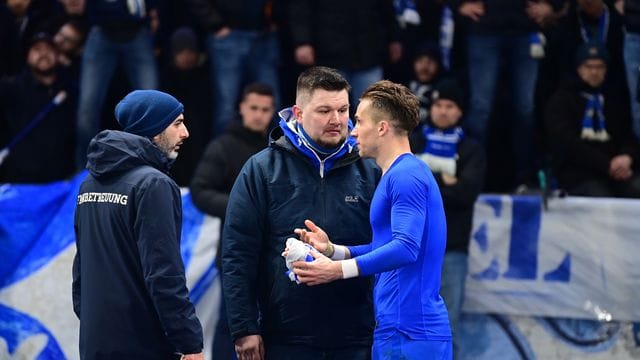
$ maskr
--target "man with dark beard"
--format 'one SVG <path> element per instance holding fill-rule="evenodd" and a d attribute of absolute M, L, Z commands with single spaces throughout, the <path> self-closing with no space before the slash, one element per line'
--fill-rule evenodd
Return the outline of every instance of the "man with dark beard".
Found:
<path fill-rule="evenodd" d="M 80 187 L 74 222 L 77 250 L 73 265 L 73 310 L 80 320 L 80 359 L 163 359 L 202 360 L 203 335 L 201 326 L 189 297 L 180 250 L 182 215 L 180 190 L 166 173 L 173 160 L 177 157 L 180 146 L 189 135 L 184 123 L 184 106 L 171 95 L 153 90 L 137 90 L 129 94 L 116 106 L 115 114 L 124 131 L 105 130 L 96 135 L 90 142 L 87 154 L 89 174 Z"/>
<path fill-rule="evenodd" d="M 32 39 L 27 56 L 27 65 L 20 74 L 14 77 L 5 77 L 0 82 L 0 148 L 11 144 L 11 151 L 0 167 L 0 182 L 18 182 L 41 183 L 65 179 L 74 172 L 73 159 L 75 132 L 75 96 L 66 89 L 58 73 L 57 51 L 50 36 L 45 33 L 39 33 Z"/>

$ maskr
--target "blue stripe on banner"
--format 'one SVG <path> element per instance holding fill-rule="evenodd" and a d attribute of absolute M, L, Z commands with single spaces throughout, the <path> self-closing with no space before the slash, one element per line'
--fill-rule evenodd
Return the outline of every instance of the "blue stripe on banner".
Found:
<path fill-rule="evenodd" d="M 200 229 L 204 220 L 204 214 L 198 210 L 192 202 L 190 194 L 182 195 L 183 219 L 181 237 L 181 254 L 185 267 L 188 268 L 193 254 L 193 250 L 200 236 Z"/>
<path fill-rule="evenodd" d="M 5 185 L 0 188 L 0 252 L 4 260 L 0 263 L 0 288 L 6 287 L 27 277 L 45 265 L 59 253 L 74 242 L 73 221 L 76 198 L 80 184 L 86 175 L 84 171 L 69 181 L 56 182 L 46 185 Z"/>
<path fill-rule="evenodd" d="M 38 360 L 65 359 L 65 356 L 55 338 L 42 324 L 35 319 L 25 314 L 0 304 L 0 340 L 6 341 L 9 354 L 3 354 L 0 346 L 0 359 L 22 359 L 25 354 L 19 354 L 13 355 L 16 349 L 20 348 L 23 350 L 28 349 L 33 354 L 40 354 L 34 359 Z M 43 345 L 41 344 L 42 339 L 37 338 L 43 335 L 46 336 L 47 342 Z M 41 351 L 39 346 L 43 346 Z"/>
<path fill-rule="evenodd" d="M 193 287 L 190 291 L 189 295 L 191 300 L 194 304 L 198 304 L 202 298 L 205 293 L 209 290 L 218 274 L 218 271 L 215 265 L 215 262 L 212 262 L 209 266 L 206 271 L 203 275 Z"/>
<path fill-rule="evenodd" d="M 504 274 L 504 278 L 521 279 L 528 279 L 532 280 L 536 279 L 537 273 L 538 258 L 537 254 L 539 234 L 541 221 L 542 203 L 541 197 L 537 196 L 523 196 L 517 201 L 513 202 L 511 236 L 511 243 L 509 255 L 508 268 Z"/>
<path fill-rule="evenodd" d="M 569 282 L 571 275 L 571 254 L 566 254 L 563 260 L 557 268 L 551 271 L 547 272 L 544 276 L 544 280 L 548 281 Z"/>
<path fill-rule="evenodd" d="M 488 249 L 487 223 L 482 223 L 484 224 L 481 224 L 478 230 L 473 234 L 473 238 L 476 242 L 477 243 L 479 248 L 483 253 L 487 251 Z"/>

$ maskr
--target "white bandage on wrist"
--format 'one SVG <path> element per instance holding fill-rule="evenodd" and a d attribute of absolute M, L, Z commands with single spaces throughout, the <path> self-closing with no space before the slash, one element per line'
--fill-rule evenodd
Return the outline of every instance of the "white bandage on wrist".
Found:
<path fill-rule="evenodd" d="M 348 259 L 350 260 L 345 260 L 341 261 L 341 265 L 342 269 L 343 279 L 353 278 L 354 277 L 358 277 L 359 275 L 359 270 L 355 259 Z"/>
<path fill-rule="evenodd" d="M 331 257 L 332 260 L 344 260 L 346 257 L 346 247 L 344 246 L 338 245 L 334 245 L 334 252 Z"/>

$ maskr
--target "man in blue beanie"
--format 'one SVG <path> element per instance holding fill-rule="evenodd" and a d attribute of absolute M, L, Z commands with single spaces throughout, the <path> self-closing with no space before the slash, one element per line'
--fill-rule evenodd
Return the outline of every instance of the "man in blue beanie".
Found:
<path fill-rule="evenodd" d="M 90 142 L 87 154 L 89 174 L 80 187 L 75 214 L 75 230 L 77 250 L 73 266 L 73 309 L 80 320 L 80 359 L 169 359 L 202 360 L 203 337 L 201 325 L 189 300 L 180 248 L 182 208 L 179 188 L 166 173 L 182 143 L 189 135 L 184 123 L 183 105 L 172 96 L 155 90 L 140 90 L 129 93 L 115 108 L 115 117 L 125 131 L 105 130 L 96 135 Z"/>
<path fill-rule="evenodd" d="M 582 196 L 640 198 L 640 146 L 633 132 L 628 107 L 621 104 L 621 95 L 607 83 L 610 56 L 605 46 L 598 42 L 588 42 L 581 45 L 576 52 L 576 76 L 566 80 L 550 98 L 546 106 L 544 123 L 554 172 L 559 184 L 569 195 Z"/>

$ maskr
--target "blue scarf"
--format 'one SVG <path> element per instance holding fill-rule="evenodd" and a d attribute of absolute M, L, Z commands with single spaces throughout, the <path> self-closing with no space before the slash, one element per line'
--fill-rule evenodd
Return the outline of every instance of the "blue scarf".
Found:
<path fill-rule="evenodd" d="M 451 54 L 453 46 L 455 24 L 452 9 L 451 11 L 450 7 L 445 5 L 442 10 L 439 41 L 441 52 L 441 62 L 444 68 L 448 70 L 451 68 Z"/>
<path fill-rule="evenodd" d="M 356 142 L 353 137 L 347 136 L 347 140 L 334 149 L 327 149 L 320 146 L 309 138 L 307 134 L 302 130 L 302 126 L 298 126 L 298 123 L 293 114 L 290 107 L 279 112 L 280 117 L 279 126 L 283 130 L 284 134 L 290 141 L 297 150 L 311 160 L 318 170 L 322 179 L 333 167 L 337 161 L 345 155 L 351 153 L 356 147 Z M 353 128 L 353 124 L 350 118 L 347 125 L 349 133 Z"/>
<path fill-rule="evenodd" d="M 417 10 L 414 0 L 394 0 L 393 3 L 394 8 L 397 21 L 399 25 L 402 29 L 406 28 L 407 24 L 418 26 L 421 22 L 421 18 Z"/>
<path fill-rule="evenodd" d="M 582 121 L 581 139 L 604 142 L 606 142 L 610 138 L 605 126 L 605 119 L 603 111 L 604 103 L 604 96 L 600 93 L 593 94 L 585 92 L 581 92 L 581 95 L 587 100 Z"/>
<path fill-rule="evenodd" d="M 428 126 L 424 126 L 422 130 L 426 141 L 423 152 L 442 158 L 455 159 L 457 155 L 457 148 L 459 143 L 464 137 L 464 131 L 460 126 L 442 130 Z"/>
<path fill-rule="evenodd" d="M 608 34 L 609 24 L 609 13 L 608 6 L 604 5 L 605 6 L 603 14 L 600 17 L 598 21 L 598 26 L 597 33 L 593 34 L 596 38 L 594 41 L 602 42 L 600 43 L 606 44 Z M 590 36 L 586 26 L 585 26 L 581 16 L 578 13 L 578 19 L 580 27 L 581 37 L 585 43 L 589 42 L 593 40 Z"/>

